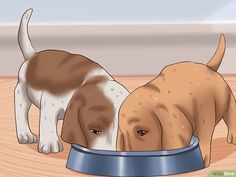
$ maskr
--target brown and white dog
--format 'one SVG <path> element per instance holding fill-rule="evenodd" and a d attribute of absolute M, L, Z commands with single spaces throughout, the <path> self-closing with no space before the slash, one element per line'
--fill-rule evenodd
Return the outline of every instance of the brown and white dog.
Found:
<path fill-rule="evenodd" d="M 116 150 L 116 141 L 118 125 L 118 111 L 121 104 L 129 93 L 124 87 L 113 79 L 100 65 L 81 55 L 77 54 L 71 54 L 65 51 L 53 50 L 47 50 L 36 52 L 32 46 L 28 34 L 28 23 L 33 10 L 28 9 L 22 17 L 18 35 L 18 41 L 25 60 L 21 66 L 19 71 L 18 82 L 15 89 L 15 116 L 16 120 L 17 136 L 19 143 L 36 143 L 36 136 L 31 132 L 28 121 L 28 112 L 32 102 L 40 109 L 40 135 L 38 147 L 38 152 L 49 153 L 62 151 L 63 148 L 57 134 L 57 121 L 63 119 L 62 139 L 67 142 L 79 144 L 86 147 L 95 149 Z"/>
<path fill-rule="evenodd" d="M 120 108 L 119 115 L 119 130 L 117 142 L 117 150 L 133 151 L 154 150 L 167 150 L 181 148 L 188 146 L 192 135 L 198 136 L 200 140 L 200 147 L 205 165 L 208 166 L 210 162 L 210 155 L 212 136 L 215 127 L 222 118 L 228 127 L 228 143 L 236 144 L 236 106 L 234 96 L 230 88 L 221 75 L 217 71 L 221 63 L 225 50 L 225 40 L 223 35 L 221 35 L 219 45 L 215 54 L 207 65 L 190 62 L 183 62 L 166 66 L 157 77 L 143 86 L 138 88 L 127 97 Z"/>

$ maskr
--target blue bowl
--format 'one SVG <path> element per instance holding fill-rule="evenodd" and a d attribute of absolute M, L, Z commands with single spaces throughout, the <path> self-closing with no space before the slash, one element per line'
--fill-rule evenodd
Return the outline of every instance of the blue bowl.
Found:
<path fill-rule="evenodd" d="M 189 147 L 174 150 L 160 151 L 128 151 L 130 152 L 122 151 L 115 151 L 95 150 L 86 148 L 79 145 L 72 145 L 71 148 L 66 167 L 73 170 L 86 174 L 108 176 L 149 176 L 170 175 L 199 170 L 204 168 L 203 160 L 201 154 L 199 146 L 199 139 L 193 135 Z"/>

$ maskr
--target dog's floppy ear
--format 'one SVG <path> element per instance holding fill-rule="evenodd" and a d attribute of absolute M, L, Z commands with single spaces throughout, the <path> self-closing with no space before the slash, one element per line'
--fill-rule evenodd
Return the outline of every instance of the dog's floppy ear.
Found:
<path fill-rule="evenodd" d="M 161 137 L 161 142 L 162 150 L 167 150 L 185 147 L 186 146 L 188 145 L 191 138 L 192 133 L 192 129 L 191 125 L 189 121 L 185 116 L 185 115 L 182 111 L 177 108 L 167 108 L 164 106 L 158 106 L 154 112 L 155 115 L 159 122 L 160 133 L 162 138 Z"/>
<path fill-rule="evenodd" d="M 117 151 L 123 151 L 124 149 L 124 137 L 121 131 L 120 132 L 120 128 L 118 131 L 118 135 L 117 139 L 116 146 Z"/>
<path fill-rule="evenodd" d="M 65 113 L 64 119 L 63 123 L 61 136 L 64 141 L 71 144 L 78 144 L 83 146 L 86 147 L 88 146 L 87 140 L 83 130 L 83 125 L 81 122 L 81 120 L 82 122 L 80 113 L 81 105 L 81 99 L 76 96 L 74 98 L 73 96 L 69 104 Z"/>

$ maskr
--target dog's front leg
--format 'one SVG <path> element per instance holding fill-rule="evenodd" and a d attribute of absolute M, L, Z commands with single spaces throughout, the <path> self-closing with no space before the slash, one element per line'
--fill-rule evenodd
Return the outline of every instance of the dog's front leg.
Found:
<path fill-rule="evenodd" d="M 19 143 L 24 144 L 31 143 L 35 143 L 37 142 L 37 138 L 36 137 L 31 131 L 29 125 L 28 116 L 28 112 L 31 105 L 31 101 L 29 99 L 27 95 L 26 88 L 26 84 L 21 81 L 19 81 L 15 89 L 15 118 L 16 122 L 17 138 Z"/>
<path fill-rule="evenodd" d="M 55 97 L 50 94 L 46 92 L 44 92 L 42 96 L 41 102 L 40 121 L 40 139 L 38 147 L 38 151 L 44 153 L 55 153 L 59 152 L 63 150 L 63 147 L 61 142 L 58 137 L 57 132 L 57 125 L 58 117 L 60 109 L 58 105 L 58 101 Z"/>

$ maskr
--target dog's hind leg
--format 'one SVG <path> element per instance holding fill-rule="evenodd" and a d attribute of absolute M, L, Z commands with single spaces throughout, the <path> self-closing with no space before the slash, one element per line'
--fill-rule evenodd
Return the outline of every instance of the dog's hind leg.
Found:
<path fill-rule="evenodd" d="M 31 105 L 31 101 L 29 99 L 27 95 L 26 89 L 26 85 L 23 81 L 19 81 L 15 89 L 15 116 L 16 126 L 17 136 L 18 142 L 22 144 L 31 143 L 36 143 L 37 141 L 36 137 L 31 131 L 29 126 L 28 117 L 28 112 Z"/>
<path fill-rule="evenodd" d="M 223 119 L 225 122 L 228 128 L 228 137 L 227 139 L 228 143 L 236 144 L 236 106 L 235 99 L 232 93 L 231 94 L 229 102 L 228 109 L 226 114 L 223 118 Z"/>

